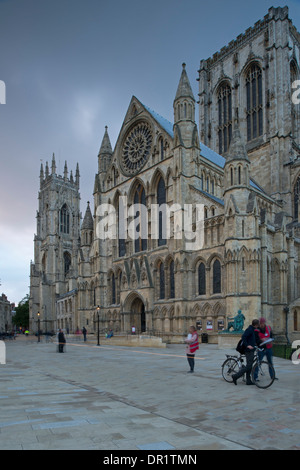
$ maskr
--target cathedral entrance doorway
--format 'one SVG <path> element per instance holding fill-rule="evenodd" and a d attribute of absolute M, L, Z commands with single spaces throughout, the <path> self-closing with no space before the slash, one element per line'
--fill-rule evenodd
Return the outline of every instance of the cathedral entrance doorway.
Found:
<path fill-rule="evenodd" d="M 146 321 L 145 306 L 141 298 L 140 297 L 136 297 L 132 302 L 130 312 L 131 326 L 135 326 L 137 332 L 141 332 L 142 333 L 146 331 Z"/>

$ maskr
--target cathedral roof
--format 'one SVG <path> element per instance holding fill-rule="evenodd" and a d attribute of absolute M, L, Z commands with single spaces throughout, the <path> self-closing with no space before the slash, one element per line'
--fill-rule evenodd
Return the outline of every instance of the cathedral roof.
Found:
<path fill-rule="evenodd" d="M 147 106 L 143 104 L 143 106 L 152 116 L 165 131 L 173 138 L 174 136 L 173 128 L 173 124 L 169 121 L 157 113 Z"/>

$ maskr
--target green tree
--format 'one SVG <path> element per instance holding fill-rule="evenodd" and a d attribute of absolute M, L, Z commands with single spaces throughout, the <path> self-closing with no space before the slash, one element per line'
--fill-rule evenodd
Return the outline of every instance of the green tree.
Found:
<path fill-rule="evenodd" d="M 16 313 L 12 319 L 13 324 L 18 327 L 28 328 L 29 324 L 29 295 L 26 295 L 19 303 L 17 307 L 15 309 Z"/>

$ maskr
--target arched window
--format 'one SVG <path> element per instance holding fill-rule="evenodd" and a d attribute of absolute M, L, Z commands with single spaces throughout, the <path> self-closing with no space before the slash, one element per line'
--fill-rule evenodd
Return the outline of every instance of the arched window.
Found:
<path fill-rule="evenodd" d="M 64 260 L 64 274 L 67 275 L 69 273 L 71 265 L 71 256 L 68 252 L 64 252 L 64 256 L 63 254 Z"/>
<path fill-rule="evenodd" d="M 141 210 L 136 212 L 136 216 L 137 220 L 136 230 L 140 235 L 135 240 L 135 252 L 145 251 L 147 248 L 147 219 L 145 219 L 145 212 L 142 207 Z M 134 204 L 139 204 L 145 208 L 146 208 L 146 200 L 145 191 L 142 185 L 140 183 L 135 191 L 134 200 Z"/>
<path fill-rule="evenodd" d="M 262 86 L 262 71 L 258 64 L 255 63 L 250 66 L 246 75 L 246 105 L 247 127 L 247 140 L 249 141 L 263 134 L 263 109 Z"/>
<path fill-rule="evenodd" d="M 213 265 L 213 294 L 220 293 L 221 293 L 221 265 L 219 260 L 215 260 L 214 264 Z"/>
<path fill-rule="evenodd" d="M 169 269 L 170 271 L 170 298 L 175 298 L 175 287 L 174 270 L 174 262 L 173 259 L 170 263 Z"/>
<path fill-rule="evenodd" d="M 65 234 L 69 234 L 70 230 L 70 221 L 69 212 L 66 204 L 64 204 L 61 209 L 60 214 L 60 232 Z"/>
<path fill-rule="evenodd" d="M 160 160 L 163 160 L 164 158 L 164 147 L 163 138 L 161 138 L 160 141 Z"/>
<path fill-rule="evenodd" d="M 112 273 L 111 280 L 111 303 L 114 304 L 116 303 L 116 286 L 115 277 L 114 273 Z"/>
<path fill-rule="evenodd" d="M 298 317 L 297 310 L 295 310 L 294 313 L 294 319 L 293 317 L 294 323 L 293 321 L 294 325 L 294 331 L 298 331 Z"/>
<path fill-rule="evenodd" d="M 297 222 L 298 220 L 298 213 L 299 205 L 300 187 L 300 176 L 299 176 L 294 187 L 294 218 Z"/>
<path fill-rule="evenodd" d="M 199 295 L 203 295 L 206 294 L 206 272 L 204 263 L 200 263 L 198 267 L 198 293 Z"/>
<path fill-rule="evenodd" d="M 165 277 L 164 268 L 164 264 L 162 261 L 159 266 L 159 299 L 164 299 L 165 297 Z"/>
<path fill-rule="evenodd" d="M 299 120 L 299 106 L 294 104 L 292 99 L 291 118 L 291 127 L 292 137 L 296 138 L 298 134 Z M 293 93 L 293 83 L 297 80 L 299 80 L 299 75 L 297 66 L 295 61 L 293 59 L 290 64 L 290 77 L 292 93 Z"/>
<path fill-rule="evenodd" d="M 222 156 L 228 150 L 232 135 L 232 99 L 231 88 L 228 83 L 223 83 L 225 84 L 220 85 L 218 92 L 218 130 L 219 148 L 219 152 Z"/>
<path fill-rule="evenodd" d="M 158 218 L 159 216 L 158 225 L 158 246 L 161 246 L 166 244 L 166 214 L 165 209 L 164 207 L 159 207 L 159 211 Z M 157 187 L 157 205 L 161 206 L 166 204 L 166 194 L 165 185 L 164 181 L 162 177 L 160 177 Z"/>
<path fill-rule="evenodd" d="M 124 257 L 126 254 L 125 232 L 125 209 L 124 205 L 123 200 L 122 198 L 119 198 L 117 211 L 118 215 L 118 240 L 119 244 L 118 249 L 119 257 Z"/>

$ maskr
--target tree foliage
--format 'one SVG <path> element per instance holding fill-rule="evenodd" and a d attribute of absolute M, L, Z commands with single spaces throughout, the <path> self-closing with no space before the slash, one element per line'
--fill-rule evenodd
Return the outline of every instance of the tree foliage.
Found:
<path fill-rule="evenodd" d="M 18 327 L 28 328 L 29 324 L 29 297 L 27 294 L 27 296 L 23 298 L 15 309 L 16 313 L 12 319 L 13 324 Z"/>

